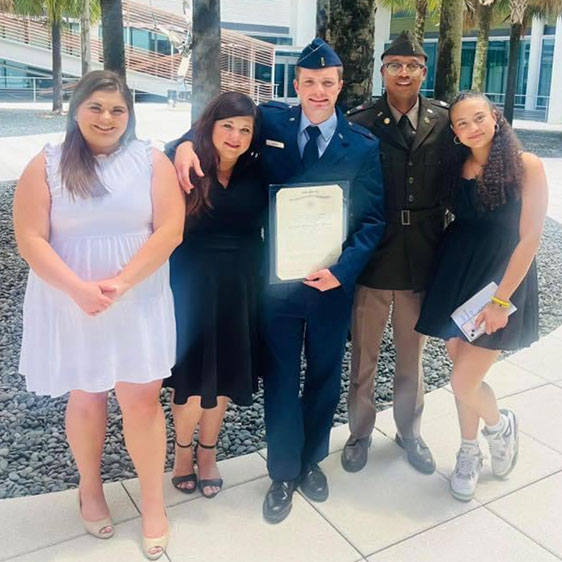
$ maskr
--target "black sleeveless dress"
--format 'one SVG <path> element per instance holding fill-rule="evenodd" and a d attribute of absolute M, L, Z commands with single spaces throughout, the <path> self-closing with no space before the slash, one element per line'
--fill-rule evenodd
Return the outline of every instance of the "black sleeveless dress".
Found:
<path fill-rule="evenodd" d="M 175 388 L 175 404 L 184 404 L 190 396 L 200 396 L 203 409 L 217 406 L 216 396 L 227 396 L 238 405 L 251 405 L 252 393 L 256 391 L 259 366 L 258 318 L 257 306 L 261 282 L 263 248 L 261 235 L 267 199 L 257 165 L 253 164 L 243 170 L 235 169 L 226 190 L 217 180 L 212 184 L 209 196 L 212 209 L 187 218 L 183 242 L 170 257 L 170 281 L 174 298 L 177 333 L 177 354 L 171 377 L 164 380 L 164 386 Z"/>
<path fill-rule="evenodd" d="M 504 205 L 492 211 L 482 212 L 477 211 L 477 187 L 475 179 L 469 180 L 462 178 L 453 199 L 453 210 L 455 219 L 445 232 L 437 254 L 436 269 L 425 296 L 416 330 L 424 334 L 447 340 L 456 336 L 468 341 L 450 317 L 455 309 L 492 281 L 499 285 L 514 250 L 519 241 L 519 222 L 521 211 L 521 199 L 511 199 Z M 506 327 L 490 335 L 484 334 L 471 343 L 476 346 L 496 350 L 514 350 L 525 347 L 538 340 L 538 289 L 536 263 L 534 259 L 528 272 L 510 299 L 518 309 L 509 317 Z"/>

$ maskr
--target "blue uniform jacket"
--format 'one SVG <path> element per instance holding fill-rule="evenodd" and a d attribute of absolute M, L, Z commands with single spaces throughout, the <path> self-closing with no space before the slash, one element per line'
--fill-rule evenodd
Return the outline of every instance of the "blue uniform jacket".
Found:
<path fill-rule="evenodd" d="M 347 292 L 352 294 L 357 278 L 364 268 L 381 238 L 385 229 L 382 173 L 380 162 L 378 140 L 368 131 L 361 126 L 350 123 L 339 110 L 337 128 L 328 146 L 317 163 L 307 170 L 303 168 L 297 142 L 297 136 L 301 113 L 301 106 L 291 106 L 275 101 L 260 105 L 262 117 L 259 148 L 264 181 L 268 184 L 345 181 L 350 181 L 349 223 L 348 235 L 338 262 L 329 268 Z M 194 138 L 191 130 L 179 139 L 166 145 L 166 153 L 173 160 L 175 150 L 180 143 Z"/>

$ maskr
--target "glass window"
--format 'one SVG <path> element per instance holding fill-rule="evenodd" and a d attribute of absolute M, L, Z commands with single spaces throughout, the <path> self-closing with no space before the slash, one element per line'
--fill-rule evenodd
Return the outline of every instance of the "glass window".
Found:
<path fill-rule="evenodd" d="M 150 34 L 147 30 L 132 28 L 131 31 L 131 45 L 136 48 L 140 48 L 146 50 L 150 50 Z"/>
<path fill-rule="evenodd" d="M 422 94 L 428 97 L 433 97 L 434 93 L 435 74 L 436 64 L 437 42 L 424 42 L 423 48 L 428 56 L 428 59 L 426 63 L 427 67 L 427 72 L 426 79 L 422 85 Z"/>
<path fill-rule="evenodd" d="M 550 94 L 553 62 L 554 46 L 554 38 L 545 38 L 543 41 L 540 75 L 539 80 L 538 91 L 537 108 L 546 108 L 548 105 L 548 98 Z"/>
<path fill-rule="evenodd" d="M 293 98 L 298 96 L 296 92 L 293 85 L 293 81 L 295 78 L 295 72 L 296 68 L 295 64 L 288 64 L 288 69 L 287 67 L 288 72 L 287 85 L 287 98 Z"/>
<path fill-rule="evenodd" d="M 472 85 L 473 71 L 476 47 L 476 41 L 464 41 L 462 44 L 459 90 L 462 91 L 470 90 Z"/>
<path fill-rule="evenodd" d="M 275 85 L 275 89 L 274 96 L 280 98 L 285 98 L 285 63 L 275 63 L 275 79 L 274 81 Z"/>
<path fill-rule="evenodd" d="M 524 106 L 525 104 L 527 79 L 528 77 L 529 57 L 530 51 L 530 41 L 527 39 L 522 39 L 520 45 L 520 50 L 519 63 L 517 77 L 517 81 L 515 101 L 515 106 Z"/>
<path fill-rule="evenodd" d="M 505 92 L 507 69 L 508 51 L 509 43 L 505 41 L 490 41 L 488 49 L 487 68 L 486 84 L 485 91 L 493 102 L 498 103 L 503 103 L 503 92 Z"/>

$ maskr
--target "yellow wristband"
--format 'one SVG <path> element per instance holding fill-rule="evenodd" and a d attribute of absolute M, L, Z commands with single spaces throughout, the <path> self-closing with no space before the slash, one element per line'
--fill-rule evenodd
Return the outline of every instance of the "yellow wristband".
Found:
<path fill-rule="evenodd" d="M 501 308 L 508 308 L 510 307 L 510 303 L 507 301 L 502 300 L 494 296 L 491 298 L 491 302 L 498 305 Z"/>

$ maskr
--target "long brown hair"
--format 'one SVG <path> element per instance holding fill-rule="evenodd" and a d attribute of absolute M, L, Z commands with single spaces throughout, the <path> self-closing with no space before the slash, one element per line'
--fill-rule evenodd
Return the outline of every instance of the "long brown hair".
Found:
<path fill-rule="evenodd" d="M 255 104 L 251 98 L 239 92 L 226 92 L 218 96 L 208 104 L 198 121 L 194 124 L 195 136 L 194 148 L 199 157 L 202 169 L 205 175 L 202 179 L 192 174 L 192 181 L 196 187 L 187 198 L 187 215 L 194 215 L 212 208 L 209 198 L 210 189 L 213 182 L 217 181 L 217 171 L 219 159 L 219 155 L 212 141 L 213 128 L 216 121 L 233 117 L 252 117 L 254 121 L 252 140 L 249 149 L 239 157 L 236 163 L 236 171 L 250 164 L 255 152 L 255 146 L 259 131 L 259 113 Z"/>
<path fill-rule="evenodd" d="M 106 195 L 107 191 L 100 180 L 97 171 L 97 161 L 88 146 L 76 122 L 77 108 L 95 92 L 101 90 L 118 92 L 123 96 L 129 115 L 126 129 L 119 141 L 122 146 L 136 138 L 135 130 L 136 122 L 134 112 L 134 104 L 132 94 L 123 79 L 116 73 L 104 70 L 97 70 L 88 73 L 80 79 L 76 85 L 70 101 L 66 129 L 66 134 L 63 143 L 60 164 L 60 170 L 63 187 L 74 197 L 78 196 L 83 198 L 100 197 Z"/>
<path fill-rule="evenodd" d="M 458 94 L 449 107 L 449 118 L 454 107 L 463 100 L 475 98 L 480 98 L 487 102 L 492 114 L 496 116 L 496 131 L 492 141 L 489 157 L 477 178 L 478 208 L 481 212 L 491 211 L 505 204 L 508 200 L 520 197 L 524 168 L 521 156 L 522 148 L 513 130 L 502 114 L 498 107 L 483 94 L 475 91 L 466 91 Z M 447 177 L 445 183 L 449 188 L 448 199 L 452 198 L 454 190 L 458 187 L 463 165 L 471 152 L 469 148 L 461 144 L 454 143 L 454 134 L 451 130 L 448 146 L 448 162 Z"/>

